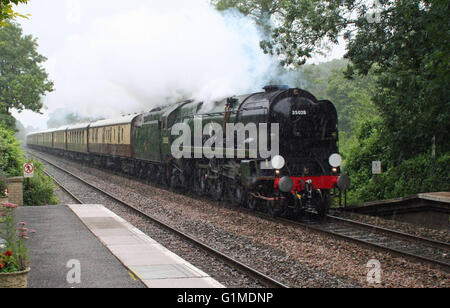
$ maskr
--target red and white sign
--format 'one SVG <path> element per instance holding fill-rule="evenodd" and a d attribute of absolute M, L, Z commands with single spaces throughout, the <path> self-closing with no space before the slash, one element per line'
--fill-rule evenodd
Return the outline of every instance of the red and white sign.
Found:
<path fill-rule="evenodd" d="M 34 165 L 31 163 L 27 163 L 23 165 L 24 177 L 26 178 L 30 178 L 34 177 Z"/>

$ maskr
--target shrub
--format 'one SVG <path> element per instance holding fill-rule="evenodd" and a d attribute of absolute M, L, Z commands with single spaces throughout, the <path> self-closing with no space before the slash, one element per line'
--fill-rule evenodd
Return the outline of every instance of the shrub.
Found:
<path fill-rule="evenodd" d="M 434 159 L 428 154 L 424 154 L 403 162 L 399 165 L 388 170 L 383 174 L 379 176 L 377 180 L 371 179 L 359 193 L 359 197 L 361 201 L 370 201 L 375 198 L 380 199 L 388 199 L 402 197 L 414 194 L 431 192 L 450 191 L 450 152 L 440 157 Z"/>
<path fill-rule="evenodd" d="M 351 176 L 352 184 L 348 199 L 350 204 L 403 197 L 415 194 L 429 192 L 450 191 L 450 153 L 445 153 L 435 158 L 431 157 L 431 153 L 419 154 L 415 157 L 401 162 L 395 166 L 390 155 L 390 148 L 385 139 L 384 127 L 380 120 L 375 119 L 361 123 L 357 132 L 351 139 L 346 141 L 347 145 L 343 146 L 345 162 L 343 171 Z M 372 161 L 383 161 L 383 174 L 375 176 L 372 175 Z"/>
<path fill-rule="evenodd" d="M 54 193 L 56 187 L 52 179 L 45 175 L 42 164 L 37 161 L 32 161 L 35 168 L 34 177 L 29 180 L 29 187 L 28 184 L 28 180 L 24 180 L 24 204 L 29 206 L 36 205 L 34 206 L 57 204 L 58 200 Z"/>
<path fill-rule="evenodd" d="M 0 124 L 0 172 L 9 177 L 18 176 L 22 176 L 23 172 L 22 170 L 24 162 L 30 162 L 25 159 L 15 136 L 15 132 L 11 129 L 7 129 L 4 125 Z M 38 161 L 33 161 L 35 168 L 34 178 L 30 179 L 30 183 L 29 187 L 26 179 L 24 182 L 24 205 L 38 205 L 57 204 L 58 201 L 54 193 L 55 188 L 56 188 L 52 180 L 45 175 L 42 165 Z"/>
<path fill-rule="evenodd" d="M 21 176 L 22 170 L 23 154 L 19 147 L 19 144 L 15 136 L 15 131 L 5 128 L 1 123 L 0 125 L 0 171 L 5 175 L 10 177 L 15 176 Z"/>

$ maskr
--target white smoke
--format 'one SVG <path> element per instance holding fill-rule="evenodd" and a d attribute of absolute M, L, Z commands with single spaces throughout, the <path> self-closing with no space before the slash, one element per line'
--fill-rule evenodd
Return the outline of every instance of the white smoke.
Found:
<path fill-rule="evenodd" d="M 48 27 L 42 27 L 40 15 L 31 11 L 31 22 L 41 23 L 32 33 L 41 43 L 41 53 L 48 57 L 46 68 L 55 84 L 56 91 L 48 95 L 44 101 L 49 113 L 61 108 L 89 117 L 108 117 L 137 112 L 149 111 L 152 107 L 180 99 L 192 98 L 204 101 L 209 101 L 233 95 L 258 91 L 271 80 L 276 67 L 276 60 L 262 52 L 259 46 L 260 36 L 256 25 L 249 19 L 234 11 L 223 14 L 218 12 L 205 0 L 132 1 L 106 0 L 67 0 L 68 7 L 76 8 L 76 12 L 68 12 L 67 21 L 58 16 L 47 17 Z M 57 9 L 59 1 L 41 0 L 42 10 L 54 8 L 53 14 L 60 14 Z M 48 32 L 53 30 L 52 37 Z"/>

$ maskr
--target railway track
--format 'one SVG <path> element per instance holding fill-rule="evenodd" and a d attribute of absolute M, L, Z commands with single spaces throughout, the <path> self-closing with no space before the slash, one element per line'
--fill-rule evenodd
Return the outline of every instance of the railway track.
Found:
<path fill-rule="evenodd" d="M 328 215 L 325 221 L 311 220 L 298 221 L 282 218 L 274 218 L 267 214 L 255 212 L 251 210 L 243 209 L 247 212 L 265 219 L 286 224 L 287 225 L 295 226 L 315 232 L 328 235 L 338 239 L 356 243 L 375 250 L 383 252 L 387 252 L 416 262 L 421 262 L 433 267 L 450 272 L 450 244 L 420 237 L 372 225 L 362 223 L 335 216 Z"/>
<path fill-rule="evenodd" d="M 60 166 L 52 162 L 29 151 L 28 152 L 29 154 L 63 172 L 74 178 L 85 185 L 130 209 L 137 214 L 154 223 L 166 230 L 178 236 L 184 240 L 203 250 L 209 254 L 217 258 L 246 275 L 253 278 L 269 288 L 288 288 L 290 287 L 272 278 L 249 266 L 229 256 L 198 240 L 190 235 L 170 226 L 156 218 L 149 215 L 132 205 L 124 201 L 101 189 Z M 50 177 L 79 204 L 83 204 L 83 202 L 66 187 L 60 183 L 50 174 L 47 171 L 46 174 Z"/>
<path fill-rule="evenodd" d="M 291 223 L 311 230 L 356 243 L 376 250 L 390 253 L 414 261 L 419 262 L 450 272 L 450 245 L 446 243 L 431 240 L 396 231 L 345 219 L 331 215 L 327 217 L 327 222 L 319 223 L 313 221 L 305 222 L 293 222 L 289 220 L 281 219 L 285 222 Z"/>
<path fill-rule="evenodd" d="M 268 219 L 286 224 L 293 225 L 341 239 L 359 244 L 376 250 L 390 253 L 411 260 L 425 263 L 433 267 L 442 269 L 450 273 L 450 244 L 420 237 L 397 231 L 342 218 L 337 216 L 328 215 L 326 222 L 319 222 L 314 220 L 299 222 L 281 218 L 273 218 L 267 215 L 249 210 L 243 209 L 246 212 Z M 42 160 L 70 174 L 71 173 L 41 157 L 31 154 Z M 117 201 L 133 209 L 133 207 L 120 200 Z M 137 209 L 136 209 L 141 215 L 148 216 Z M 84 182 L 84 181 L 76 176 L 71 174 L 73 176 Z M 158 224 L 165 225 L 158 221 Z M 206 251 L 211 247 L 206 247 Z M 102 193 L 109 194 L 100 190 Z M 110 196 L 114 199 L 117 198 Z M 175 231 L 183 233 L 177 230 Z"/>

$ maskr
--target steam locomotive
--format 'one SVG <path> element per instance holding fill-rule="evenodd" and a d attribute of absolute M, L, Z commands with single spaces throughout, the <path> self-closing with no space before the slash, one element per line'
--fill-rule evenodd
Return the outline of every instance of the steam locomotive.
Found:
<path fill-rule="evenodd" d="M 27 146 L 94 165 L 162 184 L 181 192 L 191 192 L 201 195 L 208 195 L 217 200 L 226 201 L 236 206 L 243 206 L 268 212 L 274 216 L 291 215 L 298 216 L 308 212 L 314 212 L 323 216 L 328 212 L 332 196 L 340 196 L 349 186 L 348 177 L 339 172 L 342 160 L 338 153 L 338 117 L 334 105 L 328 100 L 319 101 L 310 93 L 301 89 L 282 86 L 266 86 L 263 92 L 231 97 L 211 103 L 196 101 L 184 101 L 168 106 L 158 107 L 147 113 L 131 115 L 115 119 L 62 127 L 57 129 L 34 133 L 27 136 Z M 268 139 L 265 149 L 277 147 L 276 155 L 267 156 L 261 150 L 263 146 L 259 137 Z M 222 137 L 214 134 L 221 129 L 225 133 Z M 191 133 L 181 138 L 181 131 Z"/>

